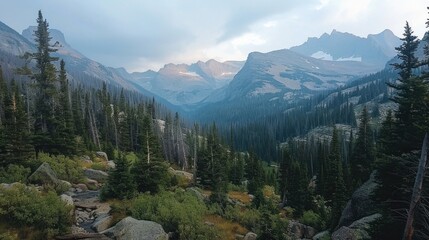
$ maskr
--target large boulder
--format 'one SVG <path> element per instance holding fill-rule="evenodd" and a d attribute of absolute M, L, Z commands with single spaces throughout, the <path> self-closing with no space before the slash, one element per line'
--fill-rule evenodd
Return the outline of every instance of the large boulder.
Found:
<path fill-rule="evenodd" d="M 313 227 L 307 226 L 303 224 L 296 221 L 290 221 L 288 227 L 288 235 L 292 237 L 294 239 L 310 239 L 316 234 L 316 230 Z"/>
<path fill-rule="evenodd" d="M 352 240 L 367 240 L 371 239 L 371 237 L 368 232 L 370 230 L 371 226 L 370 224 L 375 221 L 382 217 L 379 213 L 364 217 L 354 222 L 350 225 L 348 226 L 349 227 L 343 226 L 334 232 L 331 237 L 332 240 L 345 240 L 343 239 Z"/>
<path fill-rule="evenodd" d="M 28 179 L 28 181 L 31 183 L 45 185 L 54 185 L 56 186 L 60 184 L 60 182 L 55 171 L 53 170 L 47 162 L 43 162 L 39 167 L 33 174 L 32 173 Z"/>
<path fill-rule="evenodd" d="M 256 240 L 257 238 L 257 234 L 252 232 L 248 232 L 244 237 L 244 240 Z"/>
<path fill-rule="evenodd" d="M 370 176 L 369 180 L 368 180 L 353 193 L 351 198 L 348 202 L 341 215 L 339 223 L 337 227 L 338 228 L 342 226 L 347 226 L 355 221 L 364 217 L 376 213 L 376 205 L 371 198 L 371 195 L 374 193 L 378 186 L 375 179 L 376 172 L 374 171 Z"/>
<path fill-rule="evenodd" d="M 168 240 L 168 234 L 164 230 L 160 224 L 150 221 L 141 220 L 137 220 L 131 217 L 126 217 L 116 224 L 115 226 L 104 231 L 101 233 L 111 238 L 118 240 L 126 240 L 130 239 L 137 240 Z"/>
<path fill-rule="evenodd" d="M 91 228 L 97 232 L 101 232 L 109 228 L 112 222 L 113 218 L 113 217 L 107 214 L 103 214 L 99 216 L 95 219 L 95 220 L 91 227 Z"/>
<path fill-rule="evenodd" d="M 84 174 L 87 178 L 95 180 L 99 182 L 103 182 L 107 180 L 108 176 L 109 175 L 105 172 L 100 170 L 89 169 L 85 169 L 84 172 Z"/>

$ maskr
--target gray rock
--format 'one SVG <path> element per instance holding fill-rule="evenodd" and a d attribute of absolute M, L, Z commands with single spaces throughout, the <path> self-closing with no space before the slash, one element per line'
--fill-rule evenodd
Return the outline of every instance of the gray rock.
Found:
<path fill-rule="evenodd" d="M 87 179 L 86 184 L 89 190 L 90 189 L 97 189 L 99 184 L 96 180 L 91 179 Z"/>
<path fill-rule="evenodd" d="M 206 199 L 206 198 L 202 193 L 200 189 L 196 187 L 190 187 L 185 189 L 187 190 L 185 191 L 190 192 L 195 196 L 201 201 L 205 201 Z"/>
<path fill-rule="evenodd" d="M 307 226 L 303 224 L 296 221 L 290 221 L 288 227 L 288 235 L 292 237 L 297 239 L 301 239 L 305 238 L 306 239 L 310 239 L 316 234 L 316 230 L 313 227 Z"/>
<path fill-rule="evenodd" d="M 96 152 L 97 157 L 103 158 L 105 161 L 109 161 L 107 154 L 104 152 L 98 151 L 100 152 Z"/>
<path fill-rule="evenodd" d="M 116 168 L 116 165 L 114 161 L 108 161 L 107 164 L 110 169 L 112 169 Z"/>
<path fill-rule="evenodd" d="M 95 220 L 91 227 L 91 228 L 97 232 L 101 232 L 109 228 L 112 223 L 113 217 L 109 215 L 105 214 L 101 214 L 103 215 L 98 216 Z"/>
<path fill-rule="evenodd" d="M 82 191 L 88 191 L 88 187 L 84 184 L 82 183 L 78 183 L 80 184 L 76 184 L 75 187 L 76 189 L 77 187 L 77 192 L 80 192 L 79 189 Z"/>
<path fill-rule="evenodd" d="M 375 208 L 376 204 L 372 201 L 371 196 L 377 188 L 378 184 L 376 183 L 375 178 L 376 172 L 374 171 L 370 176 L 369 180 L 367 181 L 353 193 L 351 198 L 348 202 L 341 215 L 339 223 L 337 227 L 338 228 L 342 226 L 347 226 L 353 222 L 364 217 L 375 213 L 376 209 Z"/>
<path fill-rule="evenodd" d="M 89 178 L 92 179 L 93 179 L 99 182 L 103 182 L 107 180 L 108 176 L 109 175 L 105 172 L 100 170 L 89 169 L 85 169 L 84 171 L 84 175 Z"/>
<path fill-rule="evenodd" d="M 57 186 L 60 182 L 58 178 L 56 173 L 53 170 L 48 163 L 44 162 L 39 167 L 33 174 L 32 173 L 28 179 L 28 181 L 31 183 L 45 185 L 45 184 Z"/>
<path fill-rule="evenodd" d="M 110 213 L 111 209 L 110 205 L 107 203 L 100 203 L 97 209 L 95 211 L 94 209 L 94 214 L 97 218 L 98 217 L 102 215 L 105 215 Z"/>
<path fill-rule="evenodd" d="M 63 201 L 68 205 L 73 206 L 74 204 L 72 197 L 68 195 L 64 194 L 60 195 L 61 200 Z"/>
<path fill-rule="evenodd" d="M 377 213 L 360 219 L 354 222 L 349 226 L 348 227 L 344 226 L 343 226 L 334 232 L 331 236 L 332 240 L 341 240 L 345 239 L 350 240 L 367 240 L 371 239 L 371 236 L 369 236 L 368 229 L 369 231 L 371 226 L 370 224 L 383 216 L 380 216 L 382 215 Z"/>
<path fill-rule="evenodd" d="M 257 234 L 252 232 L 248 232 L 244 237 L 244 240 L 256 240 L 257 238 Z"/>
<path fill-rule="evenodd" d="M 113 227 L 106 230 L 101 233 L 111 238 L 119 240 L 126 240 L 130 239 L 137 240 L 168 240 L 168 233 L 167 235 L 160 224 L 150 221 L 141 220 L 137 220 L 131 217 L 126 217 L 119 222 Z"/>
<path fill-rule="evenodd" d="M 330 234 L 329 231 L 322 231 L 324 232 L 320 232 L 315 235 L 314 235 L 312 239 L 315 240 L 320 240 L 329 238 Z"/>

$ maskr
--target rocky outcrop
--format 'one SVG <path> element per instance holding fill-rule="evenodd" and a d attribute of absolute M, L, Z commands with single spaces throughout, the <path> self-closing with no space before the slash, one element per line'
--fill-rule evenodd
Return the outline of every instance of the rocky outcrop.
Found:
<path fill-rule="evenodd" d="M 313 236 L 312 240 L 318 240 L 329 239 L 330 234 L 329 231 L 325 231 L 317 233 L 315 236 Z"/>
<path fill-rule="evenodd" d="M 193 179 L 193 174 L 185 171 L 177 170 L 174 169 L 170 167 L 170 168 L 167 170 L 171 173 L 176 176 L 184 177 L 185 178 L 190 181 L 191 180 Z"/>
<path fill-rule="evenodd" d="M 331 236 L 332 240 L 345 240 L 343 239 L 352 240 L 367 240 L 371 239 L 371 235 L 370 237 L 368 230 L 369 231 L 371 226 L 370 224 L 380 218 L 381 218 L 381 214 L 374 214 L 360 219 L 354 222 L 350 225 L 348 227 L 344 226 L 343 226 L 334 232 Z"/>
<path fill-rule="evenodd" d="M 303 224 L 296 221 L 290 221 L 288 227 L 288 235 L 294 239 L 310 239 L 316 234 L 316 230 L 313 227 L 307 226 Z"/>
<path fill-rule="evenodd" d="M 150 221 L 141 220 L 137 220 L 131 217 L 126 217 L 119 222 L 113 227 L 106 230 L 101 233 L 111 238 L 119 240 L 133 239 L 138 240 L 168 240 L 168 234 L 165 232 L 160 224 Z"/>
<path fill-rule="evenodd" d="M 244 237 L 244 240 L 256 240 L 257 238 L 257 234 L 252 232 L 248 232 Z"/>
<path fill-rule="evenodd" d="M 89 169 L 85 169 L 84 172 L 84 174 L 87 178 L 95 180 L 99 182 L 105 182 L 107 180 L 108 176 L 109 175 L 105 172 L 100 170 Z"/>
<path fill-rule="evenodd" d="M 348 202 L 341 215 L 339 223 L 337 227 L 338 228 L 342 226 L 347 226 L 357 220 L 375 213 L 376 209 L 375 208 L 376 204 L 372 201 L 371 196 L 377 188 L 378 186 L 375 179 L 376 172 L 374 171 L 370 176 L 369 180 L 367 181 L 360 187 L 354 192 L 351 198 Z"/>
<path fill-rule="evenodd" d="M 104 152 L 98 151 L 100 152 L 96 152 L 96 156 L 105 160 L 105 161 L 109 161 L 107 154 Z"/>
<path fill-rule="evenodd" d="M 39 167 L 33 174 L 32 173 L 28 179 L 28 181 L 31 183 L 43 185 L 52 185 L 56 186 L 60 184 L 60 182 L 55 172 L 50 166 L 48 163 L 44 162 Z"/>

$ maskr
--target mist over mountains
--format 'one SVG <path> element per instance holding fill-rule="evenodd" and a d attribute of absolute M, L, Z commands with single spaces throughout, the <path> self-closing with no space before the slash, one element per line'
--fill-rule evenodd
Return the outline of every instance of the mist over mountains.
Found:
<path fill-rule="evenodd" d="M 399 45 L 400 41 L 389 29 L 377 34 L 371 34 L 364 38 L 334 30 L 329 34 L 325 33 L 320 38 L 310 38 L 301 45 L 286 49 L 263 53 L 254 52 L 249 54 L 246 61 L 233 61 L 219 62 L 213 59 L 205 62 L 199 61 L 192 64 L 180 64 L 168 63 L 158 71 L 152 71 L 128 73 L 124 68 L 110 68 L 90 59 L 68 44 L 62 32 L 56 29 L 50 29 L 51 42 L 58 50 L 54 55 L 64 59 L 67 63 L 67 67 L 71 80 L 84 85 L 99 86 L 102 82 L 106 82 L 113 86 L 123 87 L 130 90 L 140 92 L 150 97 L 154 97 L 165 103 L 174 105 L 192 111 L 208 104 L 223 104 L 229 101 L 241 102 L 245 99 L 254 98 L 281 99 L 286 102 L 309 97 L 320 91 L 338 88 L 355 79 L 382 70 L 388 61 L 395 56 L 395 47 Z M 21 35 L 1 22 L 0 27 L 1 51 L 14 56 L 19 56 L 25 53 L 34 51 L 34 43 L 33 34 L 35 27 L 26 28 Z"/>

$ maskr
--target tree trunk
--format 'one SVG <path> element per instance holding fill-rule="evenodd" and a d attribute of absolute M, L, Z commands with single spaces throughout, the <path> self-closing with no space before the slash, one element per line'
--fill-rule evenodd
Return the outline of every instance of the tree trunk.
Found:
<path fill-rule="evenodd" d="M 417 208 L 420 203 L 422 188 L 425 172 L 427 161 L 427 147 L 428 137 L 426 132 L 422 147 L 420 160 L 419 163 L 412 194 L 410 205 L 407 216 L 407 220 L 402 240 L 412 240 L 414 229 L 413 225 L 414 219 L 414 214 Z"/>

